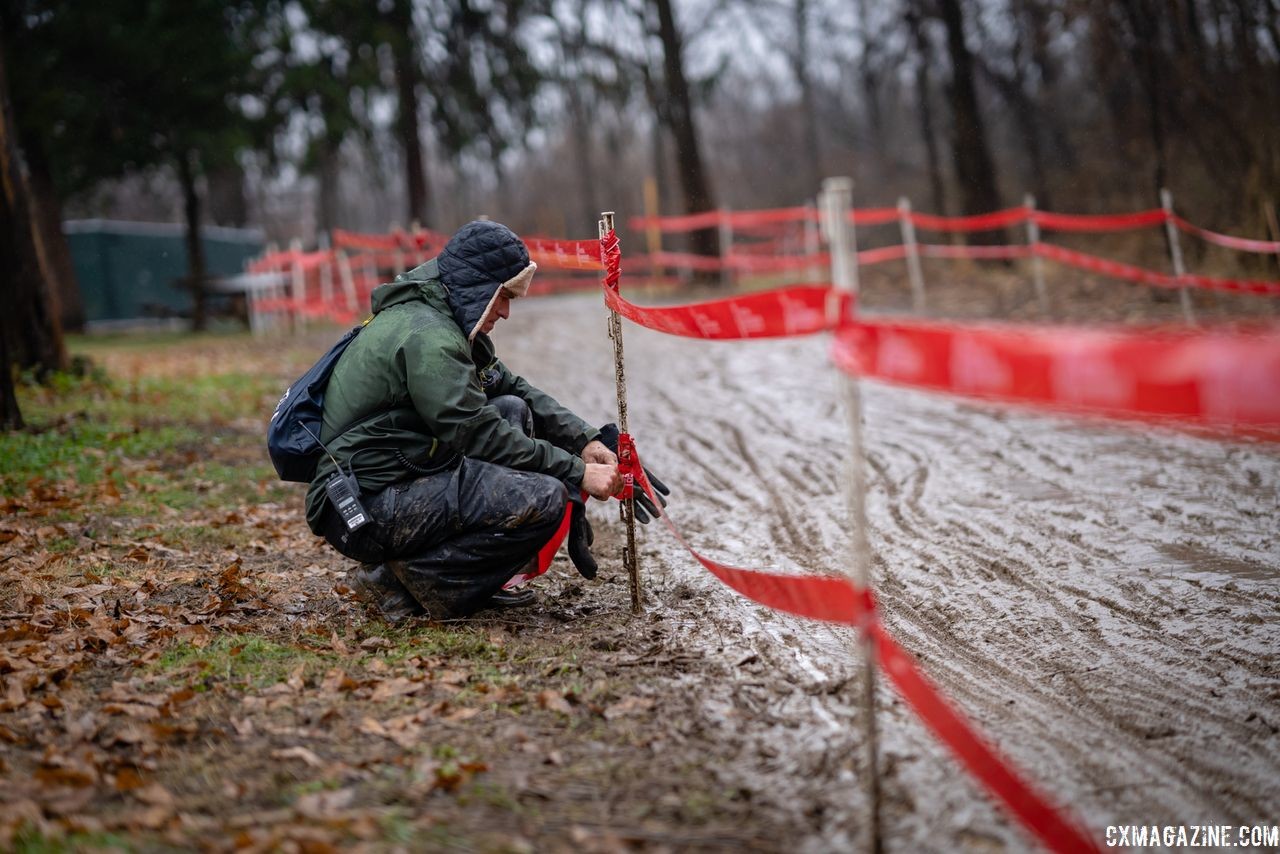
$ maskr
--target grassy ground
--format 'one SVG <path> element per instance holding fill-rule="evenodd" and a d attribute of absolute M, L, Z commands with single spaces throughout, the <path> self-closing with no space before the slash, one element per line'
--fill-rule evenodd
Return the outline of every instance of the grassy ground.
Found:
<path fill-rule="evenodd" d="M 291 850 L 438 848 L 503 851 L 753 847 L 779 833 L 774 815 L 756 810 L 692 752 L 662 748 L 692 717 L 680 680 L 698 664 L 666 648 L 657 617 L 631 619 L 608 541 L 599 549 L 607 580 L 584 598 L 582 582 L 562 567 L 543 588 L 543 607 L 456 623 L 390 627 L 367 613 L 344 584 L 346 562 L 305 529 L 300 487 L 277 483 L 262 446 L 263 423 L 281 389 L 334 335 L 329 331 L 279 345 L 236 334 L 206 337 L 150 336 L 73 342 L 97 366 L 92 375 L 19 392 L 29 430 L 0 437 L 0 846 L 21 851 L 210 849 Z"/>

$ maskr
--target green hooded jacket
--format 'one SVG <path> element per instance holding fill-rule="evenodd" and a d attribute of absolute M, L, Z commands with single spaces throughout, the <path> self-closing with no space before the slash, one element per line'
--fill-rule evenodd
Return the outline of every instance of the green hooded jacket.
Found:
<path fill-rule="evenodd" d="M 336 363 L 325 392 L 322 441 L 343 467 L 353 469 L 364 495 L 373 495 L 392 484 L 445 465 L 458 454 L 520 470 L 542 472 L 579 486 L 586 468 L 578 453 L 600 433 L 550 397 L 507 369 L 496 357 L 492 341 L 482 333 L 470 345 L 449 307 L 435 258 L 372 291 L 372 318 Z M 507 422 L 487 400 L 503 394 L 517 395 L 530 407 L 539 439 L 531 438 Z M 306 497 L 307 520 L 312 530 L 320 534 L 320 519 L 328 499 L 323 486 L 334 471 L 333 461 L 323 455 Z"/>

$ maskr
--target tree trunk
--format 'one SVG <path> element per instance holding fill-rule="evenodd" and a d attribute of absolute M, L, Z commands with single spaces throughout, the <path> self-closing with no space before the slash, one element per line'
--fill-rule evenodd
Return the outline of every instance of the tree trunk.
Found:
<path fill-rule="evenodd" d="M 415 37 L 411 0 L 394 0 L 389 9 L 388 16 L 396 37 L 391 40 L 397 85 L 398 110 L 397 130 L 405 155 L 409 220 L 425 226 L 429 221 L 429 205 L 428 185 L 420 133 L 420 118 L 418 88 L 421 76 L 417 41 Z"/>
<path fill-rule="evenodd" d="M 83 301 L 73 264 L 69 243 L 62 229 L 62 208 L 44 152 L 37 141 L 28 141 L 23 147 L 28 167 L 29 186 L 36 220 L 60 306 L 60 322 L 64 331 L 83 332 L 86 320 Z"/>
<path fill-rule="evenodd" d="M 239 163 L 233 161 L 228 165 L 216 170 L 209 176 L 207 205 L 209 219 L 212 224 L 240 228 L 245 227 L 248 221 L 248 205 L 244 190 L 245 174 Z"/>
<path fill-rule="evenodd" d="M 326 134 L 321 136 L 315 143 L 315 150 L 317 178 L 317 207 L 316 211 L 317 231 L 321 233 L 329 233 L 343 225 L 339 217 L 339 182 L 341 167 L 341 160 L 338 147 L 334 145 Z"/>
<path fill-rule="evenodd" d="M 699 138 L 683 64 L 683 51 L 682 38 L 676 24 L 670 0 L 652 0 L 659 19 L 659 34 L 664 53 L 664 73 L 668 107 L 665 112 L 675 142 L 678 173 L 685 201 L 686 212 L 691 213 L 715 209 L 715 203 L 707 179 L 699 147 Z M 714 228 L 691 233 L 691 249 L 698 254 L 714 256 L 719 254 L 719 234 Z"/>
<path fill-rule="evenodd" d="M 917 55 L 917 62 L 914 81 L 921 128 L 921 134 L 925 147 L 928 174 L 934 211 L 940 215 L 947 215 L 947 206 L 945 184 L 937 142 L 937 136 L 932 107 L 932 89 L 929 72 L 933 57 L 933 51 L 919 15 L 915 8 L 909 8 L 905 18 Z"/>
<path fill-rule="evenodd" d="M 1139 4 L 1138 0 L 1124 0 L 1121 5 L 1130 25 L 1134 41 L 1131 50 L 1131 57 L 1137 69 L 1147 107 L 1148 126 L 1154 151 L 1154 193 L 1152 197 L 1158 199 L 1160 190 L 1168 186 L 1167 146 L 1162 105 L 1161 63 L 1156 55 L 1157 21 L 1152 19 L 1153 10 L 1145 3 Z"/>
<path fill-rule="evenodd" d="M 32 214 L 29 191 L 21 165 L 15 120 L 9 93 L 3 49 L 0 45 L 0 202 L 0 304 L 5 307 L 0 321 L 5 341 L 3 366 L 7 382 L 11 382 L 11 365 L 21 369 L 32 369 L 40 379 L 67 366 L 67 357 L 61 329 L 57 299 Z M 3 406 L 5 423 L 11 422 L 11 411 L 20 419 L 13 396 L 7 395 Z"/>
<path fill-rule="evenodd" d="M 13 379 L 14 365 L 10 356 L 6 326 L 0 326 L 0 433 L 21 429 L 25 426 L 17 399 Z"/>
<path fill-rule="evenodd" d="M 951 62 L 950 100 L 953 106 L 953 160 L 960 188 L 963 210 L 968 215 L 990 212 L 1000 207 L 995 171 L 978 102 L 972 57 L 965 39 L 964 14 L 960 0 L 939 0 L 938 5 L 946 28 L 948 49 Z M 1003 243 L 1005 236 L 1001 230 L 974 233 L 974 243 Z"/>
<path fill-rule="evenodd" d="M 179 178 L 184 200 L 185 236 L 188 265 L 187 284 L 191 291 L 193 300 L 192 327 L 195 332 L 207 330 L 208 320 L 207 313 L 206 268 L 201 231 L 201 210 L 193 161 L 196 152 L 183 149 L 176 158 Z"/>
<path fill-rule="evenodd" d="M 811 198 L 819 192 L 823 175 L 821 143 L 818 124 L 817 100 L 809 60 L 811 49 L 809 36 L 811 7 L 808 0 L 795 0 L 793 24 L 795 31 L 795 51 L 791 58 L 793 69 L 800 91 L 801 98 L 803 142 L 806 165 L 807 186 L 804 198 Z"/>

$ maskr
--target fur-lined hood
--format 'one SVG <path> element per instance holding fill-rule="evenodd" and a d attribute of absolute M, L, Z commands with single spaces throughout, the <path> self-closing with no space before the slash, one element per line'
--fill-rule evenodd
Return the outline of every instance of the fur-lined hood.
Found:
<path fill-rule="evenodd" d="M 474 221 L 464 226 L 455 233 L 436 260 L 440 279 L 445 287 L 447 300 L 454 318 L 469 340 L 473 340 L 497 297 L 500 289 L 504 287 L 515 297 L 525 296 L 536 267 L 530 260 L 528 250 L 518 236 L 506 226 L 492 221 Z"/>

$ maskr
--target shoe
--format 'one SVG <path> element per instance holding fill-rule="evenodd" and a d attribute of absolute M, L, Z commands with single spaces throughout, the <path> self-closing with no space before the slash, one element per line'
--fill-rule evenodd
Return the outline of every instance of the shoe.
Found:
<path fill-rule="evenodd" d="M 385 564 L 364 564 L 348 573 L 349 586 L 358 597 L 376 608 L 386 623 L 394 624 L 425 614 L 425 610 Z"/>
<path fill-rule="evenodd" d="M 528 588 L 511 590 L 501 590 L 491 596 L 482 607 L 487 608 L 497 608 L 501 609 L 523 607 L 533 604 L 537 601 L 536 595 L 532 589 Z"/>

